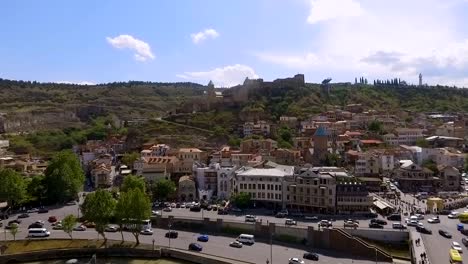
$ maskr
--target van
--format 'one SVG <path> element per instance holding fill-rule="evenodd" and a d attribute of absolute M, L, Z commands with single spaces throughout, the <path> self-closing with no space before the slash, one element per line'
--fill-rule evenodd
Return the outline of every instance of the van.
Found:
<path fill-rule="evenodd" d="M 237 237 L 236 241 L 240 242 L 244 244 L 248 244 L 251 245 L 255 243 L 254 236 L 255 235 L 245 234 L 241 234 Z"/>
<path fill-rule="evenodd" d="M 50 236 L 50 232 L 45 228 L 30 228 L 28 231 L 28 237 L 46 237 Z"/>

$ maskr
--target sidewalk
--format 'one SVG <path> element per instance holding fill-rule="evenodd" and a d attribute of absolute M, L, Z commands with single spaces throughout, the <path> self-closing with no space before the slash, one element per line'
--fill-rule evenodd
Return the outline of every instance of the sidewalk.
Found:
<path fill-rule="evenodd" d="M 427 257 L 424 260 L 421 256 L 422 253 L 426 253 L 427 256 L 427 254 L 424 244 L 424 242 L 422 238 L 420 233 L 412 230 L 409 232 L 411 232 L 410 236 L 412 239 L 411 243 L 412 251 L 414 254 L 414 259 L 416 260 L 415 264 L 430 264 L 429 258 Z M 420 244 L 416 245 L 416 240 L 418 240 L 419 238 L 419 243 Z"/>

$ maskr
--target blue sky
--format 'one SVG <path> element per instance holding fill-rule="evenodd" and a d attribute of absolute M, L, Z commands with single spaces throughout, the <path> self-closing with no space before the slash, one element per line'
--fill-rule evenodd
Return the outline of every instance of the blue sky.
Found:
<path fill-rule="evenodd" d="M 335 81 L 353 81 L 355 76 L 365 76 L 370 79 L 399 77 L 414 83 L 421 71 L 426 83 L 468 86 L 468 0 L 460 0 L 238 0 L 234 1 L 202 0 L 195 1 L 151 0 L 130 1 L 116 0 L 69 0 L 23 1 L 4 1 L 0 6 L 0 78 L 59 82 L 96 83 L 133 80 L 154 81 L 192 81 L 206 84 L 211 78 L 217 86 L 231 86 L 241 82 L 247 77 L 269 80 L 304 73 L 308 82 L 318 82 L 329 76 Z"/>

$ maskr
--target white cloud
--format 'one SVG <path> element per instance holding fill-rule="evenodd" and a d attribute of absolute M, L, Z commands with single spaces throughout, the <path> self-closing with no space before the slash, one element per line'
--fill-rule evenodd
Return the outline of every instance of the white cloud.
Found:
<path fill-rule="evenodd" d="M 318 58 L 316 54 L 310 52 L 303 54 L 284 54 L 268 53 L 262 52 L 264 53 L 259 53 L 255 54 L 256 57 L 263 61 L 275 64 L 284 66 L 289 68 L 300 69 L 306 69 L 310 67 L 319 65 L 324 62 Z"/>
<path fill-rule="evenodd" d="M 152 53 L 150 45 L 147 43 L 130 35 L 120 35 L 114 38 L 106 37 L 107 42 L 117 49 L 124 49 L 126 48 L 134 51 L 135 52 L 134 56 L 135 60 L 140 61 L 145 61 L 149 59 L 153 60 L 156 56 Z"/>
<path fill-rule="evenodd" d="M 215 39 L 220 36 L 219 35 L 219 33 L 214 29 L 210 28 L 199 32 L 191 34 L 191 36 L 193 43 L 198 44 L 209 38 L 214 39 Z"/>
<path fill-rule="evenodd" d="M 364 12 L 359 2 L 352 0 L 310 0 L 311 7 L 309 16 L 307 18 L 307 22 L 311 24 L 317 23 L 323 21 L 331 20 L 340 18 L 361 16 Z"/>
<path fill-rule="evenodd" d="M 195 72 L 185 72 L 182 74 L 175 75 L 180 78 L 204 82 L 208 83 L 211 79 L 215 85 L 219 86 L 228 87 L 243 83 L 246 77 L 251 78 L 258 78 L 258 76 L 252 68 L 246 65 L 239 64 L 235 64 L 213 69 L 214 70 Z"/>
<path fill-rule="evenodd" d="M 55 83 L 65 84 L 69 84 L 84 85 L 96 85 L 96 83 L 87 81 L 56 81 Z"/>

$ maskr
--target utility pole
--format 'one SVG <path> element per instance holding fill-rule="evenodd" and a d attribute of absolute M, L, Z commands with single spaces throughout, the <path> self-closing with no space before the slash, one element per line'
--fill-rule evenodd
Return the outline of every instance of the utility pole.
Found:
<path fill-rule="evenodd" d="M 273 253 L 273 234 L 270 230 L 270 260 L 271 262 L 269 263 L 273 264 L 272 251 Z"/>

